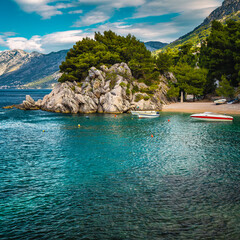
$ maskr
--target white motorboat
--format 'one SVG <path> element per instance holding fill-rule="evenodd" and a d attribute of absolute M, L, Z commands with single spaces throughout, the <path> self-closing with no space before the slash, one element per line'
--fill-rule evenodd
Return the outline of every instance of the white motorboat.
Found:
<path fill-rule="evenodd" d="M 139 119 L 146 118 L 156 118 L 160 116 L 161 115 L 157 112 L 153 113 L 149 113 L 151 114 L 147 113 L 144 113 L 138 114 Z"/>
<path fill-rule="evenodd" d="M 218 99 L 220 100 L 216 100 L 213 102 L 217 105 L 224 104 L 228 101 L 225 99 Z"/>
<path fill-rule="evenodd" d="M 156 114 L 156 111 L 131 111 L 132 116 L 133 115 L 146 114 Z"/>
<path fill-rule="evenodd" d="M 192 114 L 190 117 L 194 119 L 205 121 L 233 121 L 233 117 L 232 116 L 224 115 L 215 113 L 207 112 L 203 112 L 205 113 Z"/>

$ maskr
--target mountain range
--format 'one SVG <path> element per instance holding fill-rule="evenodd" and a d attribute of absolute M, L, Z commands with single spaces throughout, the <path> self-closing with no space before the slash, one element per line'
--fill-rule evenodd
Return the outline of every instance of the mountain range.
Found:
<path fill-rule="evenodd" d="M 146 42 L 144 43 L 147 49 L 152 52 L 162 48 L 168 45 L 168 43 L 164 43 L 157 41 L 148 41 L 150 42 Z"/>
<path fill-rule="evenodd" d="M 56 52 L 52 52 L 48 54 L 43 54 L 35 52 L 31 53 L 28 53 L 22 50 L 14 50 L 8 51 L 0 52 L 0 88 L 47 88 L 51 88 L 53 83 L 56 83 L 56 81 L 60 75 L 59 70 L 59 66 L 65 59 L 68 50 L 64 50 Z"/>
<path fill-rule="evenodd" d="M 36 52 L 28 53 L 22 50 L 10 50 L 0 52 L 0 89 L 7 88 L 51 88 L 57 83 L 57 79 L 62 75 L 59 72 L 59 66 L 65 59 L 68 50 L 64 50 L 47 54 L 43 54 Z M 233 19 L 240 20 L 240 0 L 225 0 L 221 6 L 213 11 L 203 22 L 192 31 L 169 44 L 153 41 L 145 42 L 145 45 L 148 50 L 158 52 L 158 49 L 176 48 L 185 43 L 191 42 L 196 46 L 200 44 L 202 40 L 207 38 L 211 31 L 211 22 L 214 20 L 218 20 L 224 22 L 228 19 Z"/>

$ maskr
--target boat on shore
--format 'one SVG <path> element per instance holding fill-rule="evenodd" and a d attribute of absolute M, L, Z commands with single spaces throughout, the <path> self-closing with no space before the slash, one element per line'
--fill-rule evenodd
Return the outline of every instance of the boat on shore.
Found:
<path fill-rule="evenodd" d="M 213 113 L 209 112 L 203 112 L 205 113 L 192 114 L 190 117 L 197 120 L 206 121 L 233 121 L 233 117 L 231 116 L 226 115 L 222 114 Z"/>
<path fill-rule="evenodd" d="M 216 100 L 213 102 L 217 105 L 224 104 L 228 101 L 225 99 L 218 99 L 220 100 Z"/>

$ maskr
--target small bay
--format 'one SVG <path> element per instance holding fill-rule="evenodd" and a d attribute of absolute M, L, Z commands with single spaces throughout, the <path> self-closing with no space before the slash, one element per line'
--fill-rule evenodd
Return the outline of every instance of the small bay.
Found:
<path fill-rule="evenodd" d="M 115 115 L 111 114 L 97 114 L 81 115 L 62 114 L 40 111 L 23 111 L 16 109 L 1 109 L 0 115 L 0 239 L 7 239 L 237 239 L 240 235 L 240 116 L 234 116 L 234 122 L 195 122 L 190 119 L 189 114 L 171 113 L 162 113 L 159 119 L 138 119 L 128 114 Z M 48 94 L 51 90 L 0 90 L 0 107 L 21 103 L 28 93 L 36 100 Z"/>

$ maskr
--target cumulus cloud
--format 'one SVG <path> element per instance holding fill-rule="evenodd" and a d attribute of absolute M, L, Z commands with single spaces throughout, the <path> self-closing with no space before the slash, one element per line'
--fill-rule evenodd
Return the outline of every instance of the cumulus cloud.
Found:
<path fill-rule="evenodd" d="M 56 3 L 59 1 L 53 0 L 14 0 L 16 3 L 20 5 L 20 6 L 25 12 L 32 13 L 34 12 L 40 15 L 44 19 L 48 19 L 56 15 L 61 15 L 62 13 L 63 12 L 59 10 L 62 9 L 69 8 L 75 6 L 74 4 L 70 3 Z M 49 5 L 50 3 L 54 5 Z M 55 6 L 54 4 L 55 2 Z"/>
<path fill-rule="evenodd" d="M 28 39 L 22 37 L 8 38 L 6 41 L 6 45 L 11 49 L 20 49 L 30 51 L 37 51 L 42 52 L 43 50 L 41 46 L 41 40 L 40 36 L 33 36 L 32 38 L 28 40 Z"/>
<path fill-rule="evenodd" d="M 6 39 L 9 37 L 15 36 L 17 34 L 13 32 L 5 32 L 1 33 L 0 31 L 0 45 L 6 47 L 7 46 Z"/>
<path fill-rule="evenodd" d="M 73 31 L 69 31 L 57 32 L 53 33 L 42 36 L 35 35 L 29 39 L 22 37 L 10 37 L 6 39 L 1 39 L 1 35 L 0 38 L 0 44 L 6 46 L 10 49 L 21 49 L 27 51 L 36 51 L 44 53 L 47 53 L 53 51 L 59 51 L 59 50 L 71 48 L 77 41 L 82 40 L 82 38 L 87 36 L 89 37 L 93 37 L 93 34 L 89 33 L 84 33 L 80 30 L 71 30 Z"/>

